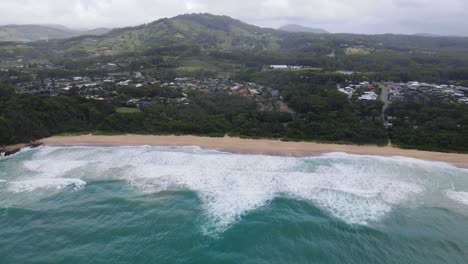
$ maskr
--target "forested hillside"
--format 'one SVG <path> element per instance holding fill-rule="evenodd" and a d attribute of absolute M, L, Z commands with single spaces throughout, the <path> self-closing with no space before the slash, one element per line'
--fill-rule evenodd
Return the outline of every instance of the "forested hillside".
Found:
<path fill-rule="evenodd" d="M 468 86 L 468 38 L 397 35 L 372 35 L 295 33 L 253 26 L 228 17 L 205 14 L 192 14 L 174 17 L 135 27 L 116 29 L 101 36 L 85 36 L 66 39 L 25 43 L 0 41 L 0 145 L 22 142 L 63 132 L 90 132 L 163 134 L 167 133 L 221 136 L 227 134 L 239 136 L 280 138 L 286 140 L 307 140 L 386 145 L 389 138 L 398 146 L 436 150 L 467 152 L 467 108 L 457 87 Z M 437 88 L 441 99 L 435 101 L 415 91 L 406 100 L 382 107 L 387 98 L 379 98 L 380 85 L 386 81 L 404 82 L 416 81 L 443 84 L 450 94 L 442 94 L 442 88 Z M 357 84 L 362 81 L 381 83 L 372 88 L 375 98 L 367 102 L 338 91 L 337 85 Z M 230 80 L 230 86 L 219 86 L 215 80 Z M 177 85 L 177 79 L 185 79 L 184 90 Z M 271 65 L 284 65 L 282 70 L 274 70 Z M 389 117 L 395 118 L 390 127 L 387 123 Z M 144 103 L 141 107 L 134 102 Z"/>
<path fill-rule="evenodd" d="M 158 104 L 142 108 L 142 111 L 126 113 L 116 111 L 112 103 L 91 101 L 72 96 L 48 97 L 14 94 L 11 88 L 3 87 L 0 105 L 3 110 L 0 116 L 0 145 L 28 141 L 59 133 L 97 131 L 112 133 L 174 134 L 191 134 L 221 136 L 228 134 L 237 136 L 279 138 L 290 140 L 312 140 L 367 144 L 387 144 L 386 132 L 380 120 L 381 103 L 369 104 L 361 102 L 350 102 L 333 88 L 327 85 L 328 78 L 320 78 L 313 82 L 301 80 L 298 75 L 283 75 L 283 88 L 286 100 L 294 108 L 298 110 L 298 114 L 269 111 L 259 112 L 255 102 L 250 98 L 229 95 L 223 92 L 209 95 L 195 91 L 189 95 L 190 104 L 170 103 Z M 152 90 L 143 91 L 142 96 L 151 96 Z M 258 76 L 259 80 L 268 76 Z M 129 90 L 122 93 L 130 93 L 133 91 Z"/>
<path fill-rule="evenodd" d="M 58 64 L 68 60 L 87 59 L 99 56 L 100 60 L 112 60 L 114 56 L 124 56 L 128 58 L 143 59 L 153 56 L 162 55 L 165 60 L 176 62 L 179 67 L 189 67 L 193 69 L 203 69 L 205 65 L 214 66 L 213 60 L 223 60 L 229 71 L 233 72 L 243 68 L 257 68 L 272 64 L 282 64 L 308 66 L 333 71 L 341 70 L 361 72 L 376 80 L 387 79 L 406 81 L 416 79 L 429 82 L 468 80 L 468 38 L 446 37 L 430 37 L 403 35 L 367 35 L 294 33 L 271 29 L 256 27 L 228 17 L 205 14 L 180 15 L 170 19 L 163 19 L 137 27 L 116 29 L 102 36 L 90 36 L 20 45 L 11 42 L 0 45 L 0 57 L 3 61 L 14 60 L 19 56 L 25 56 L 24 60 L 41 61 Z M 168 56 L 160 52 L 164 49 L 168 51 Z M 196 60 L 196 64 L 191 63 Z"/>

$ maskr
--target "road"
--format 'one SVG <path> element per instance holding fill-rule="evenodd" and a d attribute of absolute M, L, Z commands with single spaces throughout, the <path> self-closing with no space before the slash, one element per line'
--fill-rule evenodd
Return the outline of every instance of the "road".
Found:
<path fill-rule="evenodd" d="M 382 120 L 385 120 L 385 112 L 388 108 L 389 107 L 391 102 L 390 103 L 389 96 L 389 88 L 383 85 L 381 85 L 382 90 L 380 99 L 384 102 L 384 105 L 382 111 Z"/>

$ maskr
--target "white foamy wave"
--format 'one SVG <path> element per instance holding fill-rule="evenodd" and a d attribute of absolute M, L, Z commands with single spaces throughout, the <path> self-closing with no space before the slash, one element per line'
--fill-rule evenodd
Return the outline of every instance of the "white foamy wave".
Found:
<path fill-rule="evenodd" d="M 9 191 L 17 193 L 26 192 L 31 192 L 40 189 L 54 189 L 58 190 L 63 189 L 71 186 L 74 190 L 78 190 L 82 188 L 86 185 L 85 181 L 78 179 L 53 178 L 43 178 L 41 179 L 35 179 L 19 181 L 10 182 L 8 187 Z"/>
<path fill-rule="evenodd" d="M 20 150 L 13 154 L 7 156 L 5 152 L 0 152 L 0 159 L 3 159 L 12 158 L 19 155 L 30 151 L 34 149 L 33 147 L 27 146 L 20 149 Z"/>
<path fill-rule="evenodd" d="M 360 224 L 364 224 L 380 219 L 392 210 L 394 206 L 403 203 L 411 197 L 424 191 L 423 187 L 414 183 L 399 180 L 388 172 L 380 170 L 375 166 L 367 166 L 349 165 L 336 163 L 327 166 L 319 165 L 315 172 L 309 173 L 294 174 L 295 176 L 286 179 L 281 184 L 286 192 L 290 195 L 313 201 L 316 204 L 332 213 L 333 215 L 350 223 Z"/>
<path fill-rule="evenodd" d="M 466 205 L 468 205 L 468 192 L 463 192 L 447 191 L 446 194 L 448 198 L 459 203 Z"/>
<path fill-rule="evenodd" d="M 335 217 L 351 224 L 366 224 L 381 220 L 397 206 L 424 198 L 427 193 L 440 195 L 440 190 L 450 189 L 452 183 L 465 181 L 467 173 L 448 164 L 398 157 L 387 157 L 352 155 L 343 153 L 332 153 L 314 157 L 301 158 L 230 154 L 213 150 L 205 150 L 198 147 L 145 147 L 75 147 L 71 148 L 45 147 L 38 149 L 30 160 L 23 162 L 24 167 L 35 174 L 38 182 L 16 184 L 22 190 L 41 188 L 80 186 L 84 183 L 59 182 L 62 178 L 71 177 L 75 178 L 86 177 L 124 179 L 137 189 L 147 193 L 154 193 L 166 190 L 187 189 L 196 192 L 209 220 L 204 229 L 221 233 L 244 215 L 267 204 L 277 197 L 282 196 L 309 201 Z M 45 179 L 51 184 L 39 183 Z"/>
<path fill-rule="evenodd" d="M 279 172 L 296 164 L 297 160 L 274 157 L 262 159 L 259 163 L 258 157 L 225 154 L 195 155 L 175 152 L 161 153 L 148 152 L 138 156 L 138 161 L 134 160 L 135 166 L 129 170 L 127 175 L 129 182 L 146 192 L 153 192 L 173 188 L 186 188 L 197 192 L 207 213 L 212 217 L 217 229 L 225 229 L 244 213 L 264 205 L 273 198 L 278 190 L 275 178 L 281 176 Z"/>
<path fill-rule="evenodd" d="M 423 160 L 409 157 L 397 156 L 388 156 L 388 157 L 373 155 L 362 155 L 352 154 L 341 152 L 334 152 L 330 153 L 325 153 L 320 156 L 314 158 L 326 158 L 349 159 L 359 160 L 366 159 L 371 159 L 387 163 L 391 162 L 394 163 L 398 163 L 406 165 L 418 165 L 428 167 L 433 167 L 453 169 L 456 167 L 448 163 L 435 161 Z"/>
<path fill-rule="evenodd" d="M 267 204 L 276 197 L 284 195 L 295 198 L 309 200 L 335 216 L 348 222 L 363 224 L 381 219 L 397 205 L 424 191 L 424 187 L 416 183 L 400 180 L 393 170 L 385 171 L 379 164 L 360 166 L 356 164 L 343 164 L 335 161 L 330 164 L 322 165 L 315 163 L 308 165 L 307 160 L 294 158 L 215 153 L 199 155 L 177 152 L 151 152 L 140 153 L 142 154 L 132 160 L 133 167 L 127 171 L 127 179 L 131 184 L 146 192 L 154 192 L 174 188 L 186 188 L 197 192 L 206 211 L 214 219 L 215 229 L 222 231 L 246 213 Z"/>
<path fill-rule="evenodd" d="M 89 161 L 63 160 L 46 159 L 44 160 L 32 160 L 23 162 L 24 167 L 31 171 L 35 172 L 42 175 L 46 175 L 48 177 L 57 177 L 62 176 L 66 173 L 70 171 L 78 168 L 83 167 L 89 163 Z"/>

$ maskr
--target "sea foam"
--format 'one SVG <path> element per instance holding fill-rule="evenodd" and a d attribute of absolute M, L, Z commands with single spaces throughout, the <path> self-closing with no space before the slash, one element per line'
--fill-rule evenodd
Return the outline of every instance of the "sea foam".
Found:
<path fill-rule="evenodd" d="M 309 201 L 329 214 L 350 224 L 368 224 L 382 219 L 396 207 L 407 203 L 425 199 L 426 196 L 443 195 L 441 190 L 448 190 L 454 183 L 468 187 L 466 171 L 458 169 L 448 164 L 400 157 L 359 156 L 342 153 L 331 153 L 320 156 L 302 158 L 231 154 L 212 150 L 206 150 L 195 147 L 145 147 L 74 147 L 70 148 L 52 147 L 43 147 L 33 150 L 34 154 L 32 158 L 23 162 L 24 168 L 28 170 L 32 179 L 10 183 L 10 190 L 19 191 L 31 191 L 41 188 L 83 187 L 86 183 L 78 178 L 89 180 L 94 178 L 124 179 L 138 190 L 147 193 L 154 193 L 166 190 L 189 189 L 197 194 L 209 220 L 204 229 L 221 232 L 230 226 L 246 214 L 269 203 L 278 196 Z M 462 194 L 452 195 L 459 202 L 464 199 Z"/>
<path fill-rule="evenodd" d="M 23 163 L 24 167 L 31 171 L 33 171 L 38 174 L 44 176 L 51 177 L 58 177 L 65 174 L 70 171 L 79 168 L 83 167 L 89 163 L 88 161 L 61 160 L 49 159 L 45 159 L 43 160 L 35 160 L 27 161 Z"/>
<path fill-rule="evenodd" d="M 463 192 L 447 191 L 446 194 L 448 198 L 452 200 L 460 203 L 466 205 L 468 205 L 468 192 Z"/>
<path fill-rule="evenodd" d="M 38 189 L 54 189 L 58 190 L 63 189 L 67 187 L 71 187 L 75 190 L 82 188 L 86 185 L 85 181 L 78 179 L 53 178 L 52 178 L 42 178 L 38 179 L 35 179 L 19 181 L 10 182 L 8 189 L 12 192 L 18 193 L 25 192 L 30 192 L 34 191 Z"/>

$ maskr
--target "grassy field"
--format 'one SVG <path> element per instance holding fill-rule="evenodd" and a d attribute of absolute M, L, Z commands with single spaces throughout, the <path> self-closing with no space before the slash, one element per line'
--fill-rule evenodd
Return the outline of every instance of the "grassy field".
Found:
<path fill-rule="evenodd" d="M 234 63 L 230 61 L 226 60 L 219 60 L 207 57 L 191 57 L 187 58 L 183 58 L 177 62 L 181 65 L 177 69 L 178 74 L 183 75 L 188 74 L 199 71 L 209 71 L 217 73 L 223 75 L 227 75 L 234 72 L 241 70 L 243 66 L 240 64 Z"/>
<path fill-rule="evenodd" d="M 294 71 L 322 71 L 323 69 L 324 68 L 312 67 L 303 67 L 305 68 L 293 69 L 290 70 Z"/>
<path fill-rule="evenodd" d="M 122 114 L 127 114 L 140 113 L 141 111 L 141 110 L 136 108 L 122 107 L 118 107 L 120 108 L 116 108 L 116 112 Z"/>
<path fill-rule="evenodd" d="M 289 71 L 300 72 L 317 71 L 321 71 L 325 70 L 323 68 L 313 67 L 295 68 L 277 69 L 272 69 L 268 67 L 264 67 L 263 71 Z"/>
<path fill-rule="evenodd" d="M 367 48 L 351 47 L 350 48 L 346 48 L 345 53 L 347 55 L 369 55 L 371 53 L 370 49 Z"/>

